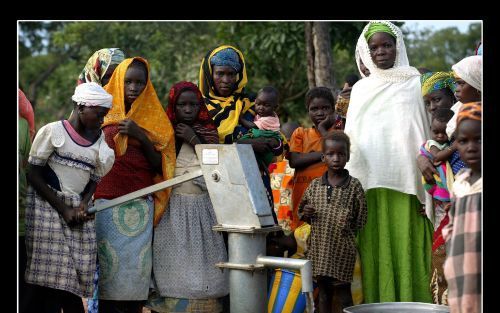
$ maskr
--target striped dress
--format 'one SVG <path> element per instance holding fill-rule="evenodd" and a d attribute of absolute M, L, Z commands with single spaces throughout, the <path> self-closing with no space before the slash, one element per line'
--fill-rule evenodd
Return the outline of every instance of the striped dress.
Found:
<path fill-rule="evenodd" d="M 446 240 L 447 254 L 447 258 L 444 265 L 444 272 L 448 285 L 448 302 L 452 312 L 459 313 L 477 313 L 481 312 L 481 215 L 482 179 L 480 178 L 472 184 L 469 183 L 469 178 L 471 173 L 471 169 L 463 169 L 457 175 L 453 185 L 452 198 L 452 205 L 449 212 L 450 218 L 450 222 L 443 230 L 443 236 Z"/>

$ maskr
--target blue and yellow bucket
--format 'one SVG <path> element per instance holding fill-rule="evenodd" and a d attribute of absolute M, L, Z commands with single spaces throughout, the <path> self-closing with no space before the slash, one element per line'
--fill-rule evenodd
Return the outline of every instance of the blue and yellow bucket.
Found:
<path fill-rule="evenodd" d="M 282 269 L 277 269 L 274 274 L 271 280 L 269 289 L 270 291 L 268 297 L 268 313 L 304 313 L 306 306 L 306 295 L 301 292 L 301 275 L 298 273 Z"/>

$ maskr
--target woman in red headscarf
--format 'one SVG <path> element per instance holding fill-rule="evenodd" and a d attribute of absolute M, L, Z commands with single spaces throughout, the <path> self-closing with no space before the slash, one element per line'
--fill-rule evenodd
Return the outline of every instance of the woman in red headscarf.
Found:
<path fill-rule="evenodd" d="M 229 293 L 227 270 L 222 273 L 214 264 L 227 261 L 227 255 L 222 234 L 211 230 L 217 222 L 203 176 L 173 187 L 167 210 L 154 231 L 153 256 L 153 271 L 157 289 L 155 294 L 150 297 L 149 306 L 154 310 L 164 312 L 166 308 L 173 307 L 179 302 L 188 302 L 186 312 L 190 312 L 196 306 L 196 312 L 220 312 L 222 307 L 221 298 Z M 195 145 L 203 143 L 219 144 L 218 130 L 209 114 L 200 91 L 195 84 L 188 82 L 178 82 L 170 90 L 167 114 L 174 127 L 176 142 L 176 158 L 175 177 L 200 169 L 200 165 L 194 149 Z"/>

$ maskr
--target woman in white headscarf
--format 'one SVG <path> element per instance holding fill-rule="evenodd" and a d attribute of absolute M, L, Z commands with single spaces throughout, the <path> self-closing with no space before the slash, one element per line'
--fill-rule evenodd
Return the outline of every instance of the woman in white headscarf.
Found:
<path fill-rule="evenodd" d="M 75 113 L 69 119 L 50 123 L 41 128 L 34 139 L 29 157 L 28 183 L 26 214 L 26 235 L 27 261 L 25 279 L 27 283 L 36 285 L 40 301 L 39 306 L 41 312 L 51 308 L 56 311 L 73 312 L 83 312 L 81 297 L 88 297 L 92 295 L 94 273 L 96 268 L 97 246 L 94 220 L 87 216 L 86 209 L 100 179 L 108 173 L 114 163 L 114 151 L 109 148 L 100 127 L 112 104 L 112 96 L 95 82 L 78 84 L 72 97 Z"/>
<path fill-rule="evenodd" d="M 458 101 L 451 109 L 455 112 L 455 114 L 452 119 L 448 122 L 446 130 L 448 136 L 451 137 L 456 128 L 456 122 L 458 114 L 464 103 L 481 101 L 482 83 L 481 84 L 482 76 L 482 55 L 473 55 L 475 56 L 470 56 L 463 59 L 451 67 L 454 74 L 456 82 L 456 88 L 455 95 Z"/>
<path fill-rule="evenodd" d="M 358 178 L 366 191 L 368 207 L 368 222 L 359 237 L 359 244 L 363 275 L 363 292 L 366 303 L 394 301 L 407 301 L 428 302 L 432 300 L 429 288 L 431 261 L 432 225 L 428 219 L 419 213 L 426 197 L 415 162 L 419 147 L 428 137 L 429 122 L 421 94 L 420 75 L 417 69 L 409 65 L 401 30 L 392 23 L 385 21 L 373 21 L 366 26 L 358 40 L 358 56 L 371 74 L 356 83 L 352 90 L 345 131 L 351 139 L 351 157 L 346 167 L 351 175 Z"/>

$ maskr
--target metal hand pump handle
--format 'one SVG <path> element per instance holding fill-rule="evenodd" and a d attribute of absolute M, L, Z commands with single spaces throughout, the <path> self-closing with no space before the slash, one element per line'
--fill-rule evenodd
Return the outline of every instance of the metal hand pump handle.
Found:
<path fill-rule="evenodd" d="M 160 183 L 155 184 L 150 186 L 130 193 L 111 200 L 101 205 L 90 207 L 87 210 L 88 213 L 93 213 L 101 211 L 124 203 L 146 195 L 177 185 L 201 176 L 203 175 L 202 170 L 198 168 L 198 170 L 176 177 Z"/>

